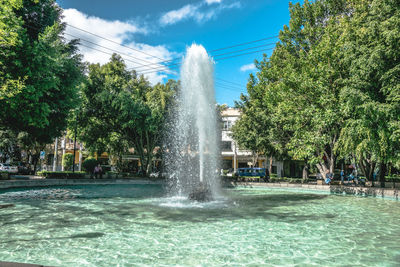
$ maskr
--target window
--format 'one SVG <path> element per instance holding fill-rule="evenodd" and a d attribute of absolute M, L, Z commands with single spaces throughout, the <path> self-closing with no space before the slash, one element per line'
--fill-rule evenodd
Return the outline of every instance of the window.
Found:
<path fill-rule="evenodd" d="M 223 130 L 230 130 L 232 126 L 232 122 L 228 120 L 224 121 L 223 122 Z"/>
<path fill-rule="evenodd" d="M 221 144 L 221 150 L 224 151 L 232 151 L 232 142 L 230 141 L 222 141 Z"/>
<path fill-rule="evenodd" d="M 232 167 L 232 160 L 222 160 L 222 165 L 221 167 L 225 170 L 231 169 Z"/>

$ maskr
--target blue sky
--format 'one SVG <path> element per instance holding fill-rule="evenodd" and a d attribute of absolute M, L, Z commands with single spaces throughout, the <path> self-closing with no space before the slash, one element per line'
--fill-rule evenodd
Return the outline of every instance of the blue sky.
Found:
<path fill-rule="evenodd" d="M 95 1 L 83 0 L 57 0 L 58 4 L 64 9 L 65 20 L 68 25 L 66 39 L 78 37 L 82 39 L 81 51 L 84 55 L 86 60 L 92 62 L 106 63 L 113 51 L 122 52 L 128 66 L 137 69 L 139 73 L 144 73 L 152 83 L 162 82 L 169 78 L 179 79 L 179 72 L 172 68 L 168 73 L 155 71 L 160 67 L 155 63 L 182 57 L 187 46 L 193 43 L 201 44 L 209 51 L 278 35 L 284 24 L 289 24 L 289 1 L 275 0 L 198 0 L 194 1 L 172 0 L 136 0 L 132 1 L 124 0 L 99 0 Z M 251 65 L 255 59 L 262 59 L 263 52 L 270 56 L 271 50 L 259 52 L 227 59 L 216 60 L 215 71 L 215 81 L 216 99 L 218 103 L 233 106 L 235 100 L 239 99 L 240 93 L 246 93 L 246 84 L 250 73 L 256 71 Z M 220 58 L 274 47 L 268 43 L 276 43 L 277 38 L 232 48 L 211 52 L 211 56 L 241 50 L 245 51 L 220 56 Z M 102 39 L 97 36 L 105 37 L 109 40 Z M 259 48 L 248 49 L 259 45 Z M 118 46 L 119 42 L 125 46 Z"/>

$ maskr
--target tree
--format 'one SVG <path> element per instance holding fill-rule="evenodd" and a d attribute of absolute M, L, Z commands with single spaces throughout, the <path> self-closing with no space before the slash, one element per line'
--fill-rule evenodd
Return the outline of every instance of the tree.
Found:
<path fill-rule="evenodd" d="M 9 130 L 0 129 L 0 162 L 5 162 L 9 159 L 15 160 L 19 160 L 20 158 L 20 151 L 18 146 L 18 142 L 16 134 L 13 131 Z"/>
<path fill-rule="evenodd" d="M 253 155 L 253 166 L 257 160 L 259 155 L 269 156 L 269 172 L 271 175 L 272 169 L 272 163 L 273 157 L 278 155 L 277 149 L 273 146 L 270 131 L 271 129 L 271 121 L 269 116 L 269 107 L 264 106 L 263 95 L 264 88 L 258 84 L 256 78 L 252 74 L 247 85 L 248 96 L 241 95 L 241 101 L 236 103 L 236 107 L 240 109 L 242 113 L 240 118 L 232 128 L 232 138 L 238 143 L 239 147 L 252 151 Z"/>
<path fill-rule="evenodd" d="M 70 170 L 72 167 L 74 163 L 74 155 L 70 153 L 66 153 L 65 155 L 64 153 L 62 160 L 62 164 L 65 169 Z"/>
<path fill-rule="evenodd" d="M 348 8 L 345 1 L 327 0 L 313 2 L 305 1 L 303 5 L 298 4 L 290 5 L 290 23 L 280 33 L 280 39 L 271 57 L 256 63 L 258 68 L 257 79 L 252 78 L 248 89 L 250 106 L 249 110 L 253 115 L 246 117 L 251 121 L 247 124 L 256 126 L 261 120 L 265 125 L 259 128 L 260 134 L 265 140 L 264 145 L 255 145 L 259 148 L 271 146 L 270 152 L 274 150 L 289 154 L 293 158 L 315 164 L 324 178 L 328 170 L 333 173 L 336 160 L 335 148 L 343 122 L 340 110 L 339 96 L 343 78 L 346 74 L 345 67 L 338 56 L 340 36 L 342 31 L 337 23 L 340 18 L 348 15 Z"/>
<path fill-rule="evenodd" d="M 66 42 L 62 36 L 65 26 L 61 22 L 61 8 L 52 0 L 35 1 L 31 0 L 14 0 L 0 3 L 0 33 L 1 45 L 0 54 L 0 127 L 14 132 L 20 138 L 22 147 L 32 154 L 34 166 L 38 163 L 40 150 L 63 132 L 67 126 L 67 117 L 76 104 L 77 94 L 77 85 L 82 81 L 84 68 L 81 62 L 81 56 L 77 54 L 77 41 Z"/>
<path fill-rule="evenodd" d="M 363 171 L 368 179 L 372 180 L 372 175 L 376 167 L 379 166 L 381 187 L 384 187 L 387 164 L 398 165 L 400 160 L 400 44 L 400 6 L 398 1 L 390 0 L 374 0 L 372 1 L 352 1 L 353 15 L 351 19 L 343 20 L 341 24 L 344 29 L 343 42 L 343 57 L 349 68 L 349 73 L 341 94 L 341 99 L 346 120 L 340 136 L 340 150 L 342 154 L 353 154 L 358 160 Z"/>
<path fill-rule="evenodd" d="M 87 85 L 83 88 L 82 119 L 79 123 L 80 127 L 80 139 L 85 142 L 87 147 L 94 152 L 101 152 L 105 151 L 122 160 L 122 154 L 130 148 L 134 146 L 135 152 L 140 156 L 142 172 L 148 174 L 151 170 L 155 147 L 159 145 L 161 141 L 163 125 L 167 110 L 177 85 L 176 81 L 169 81 L 166 85 L 158 84 L 152 87 L 143 76 L 138 77 L 134 71 L 127 71 L 126 66 L 120 56 L 114 54 L 109 63 L 102 66 L 95 64 L 89 66 L 89 75 Z"/>
<path fill-rule="evenodd" d="M 0 4 L 0 23 L 0 58 L 7 56 L 7 53 L 21 43 L 18 37 L 22 32 L 23 28 L 21 26 L 23 21 L 17 17 L 13 10 L 20 9 L 22 5 L 22 0 L 11 0 L 7 1 L 1 1 Z M 16 79 L 9 76 L 5 69 L 4 62 L 0 61 L 0 100 L 1 100 L 7 97 L 11 97 L 22 89 L 23 85 L 23 79 Z"/>
<path fill-rule="evenodd" d="M 0 98 L 0 125 L 16 132 L 26 132 L 32 139 L 41 144 L 50 143 L 54 137 L 58 136 L 66 129 L 67 123 L 66 119 L 71 109 L 74 108 L 77 94 L 77 86 L 83 77 L 83 66 L 81 62 L 81 56 L 77 54 L 77 41 L 65 42 L 62 36 L 65 26 L 60 22 L 61 8 L 52 0 L 35 1 L 25 0 L 12 2 L 17 3 L 7 9 L 10 14 L 2 17 L 0 25 L 11 25 L 7 20 L 10 16 L 13 23 L 8 30 L 12 36 L 16 35 L 16 41 L 9 40 L 0 54 L 0 85 L 2 89 L 2 94 Z M 4 10 L 3 2 L 0 7 Z"/>

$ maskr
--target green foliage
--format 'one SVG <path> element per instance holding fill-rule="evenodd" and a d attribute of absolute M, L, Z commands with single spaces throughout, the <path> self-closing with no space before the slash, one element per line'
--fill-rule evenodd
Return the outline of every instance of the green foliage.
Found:
<path fill-rule="evenodd" d="M 95 168 L 98 164 L 98 161 L 94 158 L 88 158 L 84 160 L 82 164 L 82 168 L 87 172 L 89 173 L 93 173 Z"/>
<path fill-rule="evenodd" d="M 78 179 L 85 178 L 85 172 L 74 172 L 68 171 L 60 172 L 46 171 L 42 171 L 37 173 L 38 175 L 46 178 L 47 179 Z"/>
<path fill-rule="evenodd" d="M 380 165 L 382 178 L 388 165 L 399 166 L 400 144 L 400 85 L 398 77 L 400 77 L 400 6 L 397 1 L 387 0 L 356 1 L 352 0 L 319 0 L 319 1 L 290 4 L 290 23 L 282 29 L 275 49 L 271 57 L 255 63 L 259 70 L 256 77 L 250 76 L 247 96 L 242 96 L 239 105 L 243 112 L 243 116 L 234 128 L 234 137 L 243 147 L 258 151 L 265 150 L 266 144 L 271 145 L 275 151 L 288 155 L 296 160 L 302 160 L 315 165 L 324 177 L 327 170 L 333 172 L 336 160 L 340 157 L 357 161 L 366 175 L 371 177 L 376 165 Z M 254 132 L 259 132 L 260 137 Z"/>
<path fill-rule="evenodd" d="M 164 123 L 172 97 L 177 88 L 177 82 L 170 80 L 165 85 L 159 84 L 151 87 L 148 81 L 142 76 L 138 77 L 134 71 L 128 71 L 121 57 L 114 54 L 109 63 L 102 66 L 95 64 L 89 66 L 88 80 L 82 91 L 83 95 L 81 111 L 79 118 L 79 131 L 80 139 L 86 143 L 86 147 L 93 152 L 101 153 L 105 151 L 109 153 L 118 167 L 122 159 L 122 155 L 127 152 L 130 147 L 134 147 L 141 160 L 143 172 L 149 171 L 154 156 L 153 153 L 155 146 L 160 145 Z"/>
<path fill-rule="evenodd" d="M 68 170 L 72 169 L 73 163 L 74 155 L 70 153 L 67 153 L 63 155 L 62 160 L 62 164 L 64 168 Z"/>
<path fill-rule="evenodd" d="M 398 2 L 389 0 L 375 1 L 364 1 L 356 2 L 352 5 L 354 10 L 352 20 L 344 20 L 342 24 L 344 31 L 342 38 L 343 46 L 347 48 L 343 53 L 343 60 L 349 66 L 349 74 L 340 96 L 343 103 L 343 113 L 346 119 L 340 138 L 340 146 L 338 150 L 345 156 L 352 152 L 360 162 L 368 177 L 371 178 L 375 165 L 389 164 L 400 166 L 400 78 L 400 8 Z"/>
<path fill-rule="evenodd" d="M 0 127 L 0 152 L 1 156 L 0 158 L 4 161 L 8 159 L 12 159 L 17 156 L 18 153 L 15 152 L 19 152 L 18 146 L 18 142 L 16 134 L 12 131 L 5 129 L 1 129 Z"/>
<path fill-rule="evenodd" d="M 0 39 L 5 40 L 0 46 L 0 126 L 8 128 L 18 133 L 25 132 L 33 143 L 45 144 L 51 142 L 53 138 L 60 135 L 66 129 L 67 123 L 66 119 L 71 109 L 75 107 L 77 96 L 77 86 L 83 77 L 83 66 L 81 62 L 81 56 L 77 54 L 77 40 L 66 43 L 62 36 L 65 26 L 61 22 L 61 10 L 54 0 L 33 1 L 27 0 L 23 1 L 13 0 L 0 2 L 0 14 L 5 14 L 0 17 Z"/>
<path fill-rule="evenodd" d="M 270 182 L 275 183 L 283 183 L 300 184 L 307 183 L 311 180 L 307 179 L 297 178 L 279 177 L 279 178 L 276 177 L 272 178 L 271 176 L 270 181 Z"/>

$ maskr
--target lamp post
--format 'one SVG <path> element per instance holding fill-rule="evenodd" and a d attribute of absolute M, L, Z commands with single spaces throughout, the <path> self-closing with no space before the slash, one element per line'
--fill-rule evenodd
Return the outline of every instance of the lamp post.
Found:
<path fill-rule="evenodd" d="M 53 163 L 53 171 L 56 171 L 57 165 L 58 149 L 58 137 L 56 137 L 55 144 L 54 154 Z"/>
<path fill-rule="evenodd" d="M 73 156 L 73 162 L 72 171 L 74 174 L 75 168 L 75 160 L 76 154 L 75 156 L 76 152 L 76 142 L 77 130 L 77 126 L 78 114 L 80 113 L 77 113 L 75 122 L 74 133 L 74 139 Z"/>

